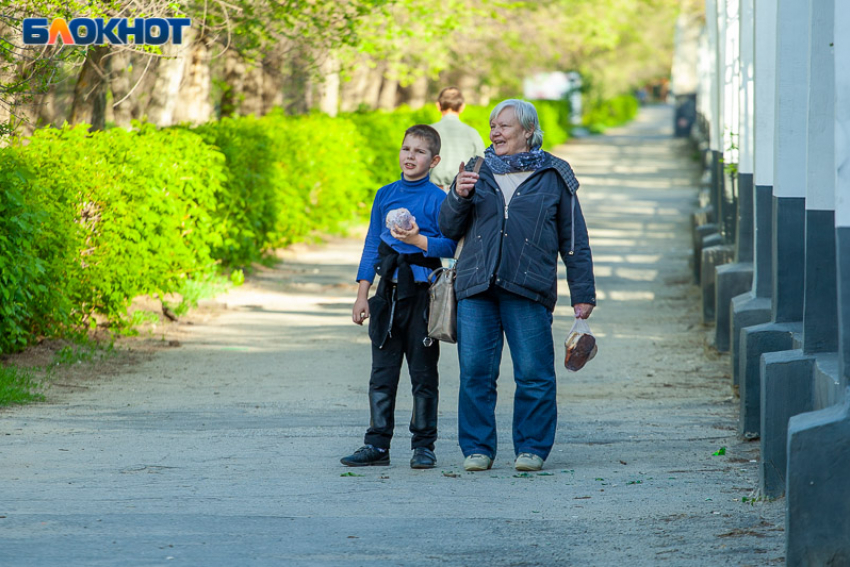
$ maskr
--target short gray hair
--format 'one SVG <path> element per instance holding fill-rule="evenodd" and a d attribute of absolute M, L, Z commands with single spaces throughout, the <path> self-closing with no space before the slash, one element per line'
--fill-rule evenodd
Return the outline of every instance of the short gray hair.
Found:
<path fill-rule="evenodd" d="M 533 104 L 524 100 L 516 99 L 507 99 L 497 104 L 491 112 L 490 119 L 491 124 L 498 117 L 501 112 L 507 108 L 513 108 L 522 129 L 526 131 L 531 131 L 532 135 L 529 141 L 531 149 L 539 149 L 542 144 L 544 131 L 541 129 L 537 112 Z"/>

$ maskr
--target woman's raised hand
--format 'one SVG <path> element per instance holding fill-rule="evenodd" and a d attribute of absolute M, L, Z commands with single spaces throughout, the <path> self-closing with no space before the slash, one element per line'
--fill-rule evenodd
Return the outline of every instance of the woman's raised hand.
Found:
<path fill-rule="evenodd" d="M 474 187 L 479 178 L 479 174 L 471 171 L 465 171 L 465 162 L 460 162 L 459 171 L 455 181 L 455 190 L 458 195 L 463 198 L 468 198 L 474 191 Z"/>

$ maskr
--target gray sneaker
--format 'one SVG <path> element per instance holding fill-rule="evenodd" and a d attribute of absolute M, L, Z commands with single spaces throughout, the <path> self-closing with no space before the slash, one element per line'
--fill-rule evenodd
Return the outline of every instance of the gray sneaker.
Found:
<path fill-rule="evenodd" d="M 463 465 L 466 471 L 482 471 L 489 470 L 492 466 L 492 459 L 486 455 L 480 454 L 471 454 L 465 458 Z"/>
<path fill-rule="evenodd" d="M 535 454 L 525 452 L 519 454 L 515 462 L 515 468 L 519 471 L 538 471 L 542 469 L 544 461 L 541 457 Z"/>

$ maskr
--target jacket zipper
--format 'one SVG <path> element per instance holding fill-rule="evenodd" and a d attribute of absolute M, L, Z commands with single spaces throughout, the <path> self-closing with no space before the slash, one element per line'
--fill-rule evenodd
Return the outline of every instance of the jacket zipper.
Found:
<path fill-rule="evenodd" d="M 506 224 L 508 217 L 508 203 L 505 199 L 504 194 L 496 181 L 494 180 L 496 190 L 503 201 L 504 205 L 504 217 L 502 227 L 502 236 L 499 248 L 499 253 L 491 282 L 499 279 L 497 276 L 499 270 L 504 244 L 506 229 Z"/>
<path fill-rule="evenodd" d="M 575 217 L 574 213 L 575 207 L 575 194 L 568 192 L 571 196 L 571 248 L 568 254 L 570 256 L 574 255 L 575 241 Z"/>

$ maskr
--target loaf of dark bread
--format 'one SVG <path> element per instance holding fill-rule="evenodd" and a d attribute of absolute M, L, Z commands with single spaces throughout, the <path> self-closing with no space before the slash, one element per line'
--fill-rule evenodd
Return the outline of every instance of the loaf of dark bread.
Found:
<path fill-rule="evenodd" d="M 566 351 L 564 364 L 567 369 L 573 371 L 579 371 L 583 366 L 597 354 L 597 347 L 595 337 L 588 333 L 584 333 L 573 331 L 568 336 L 565 342 Z"/>

